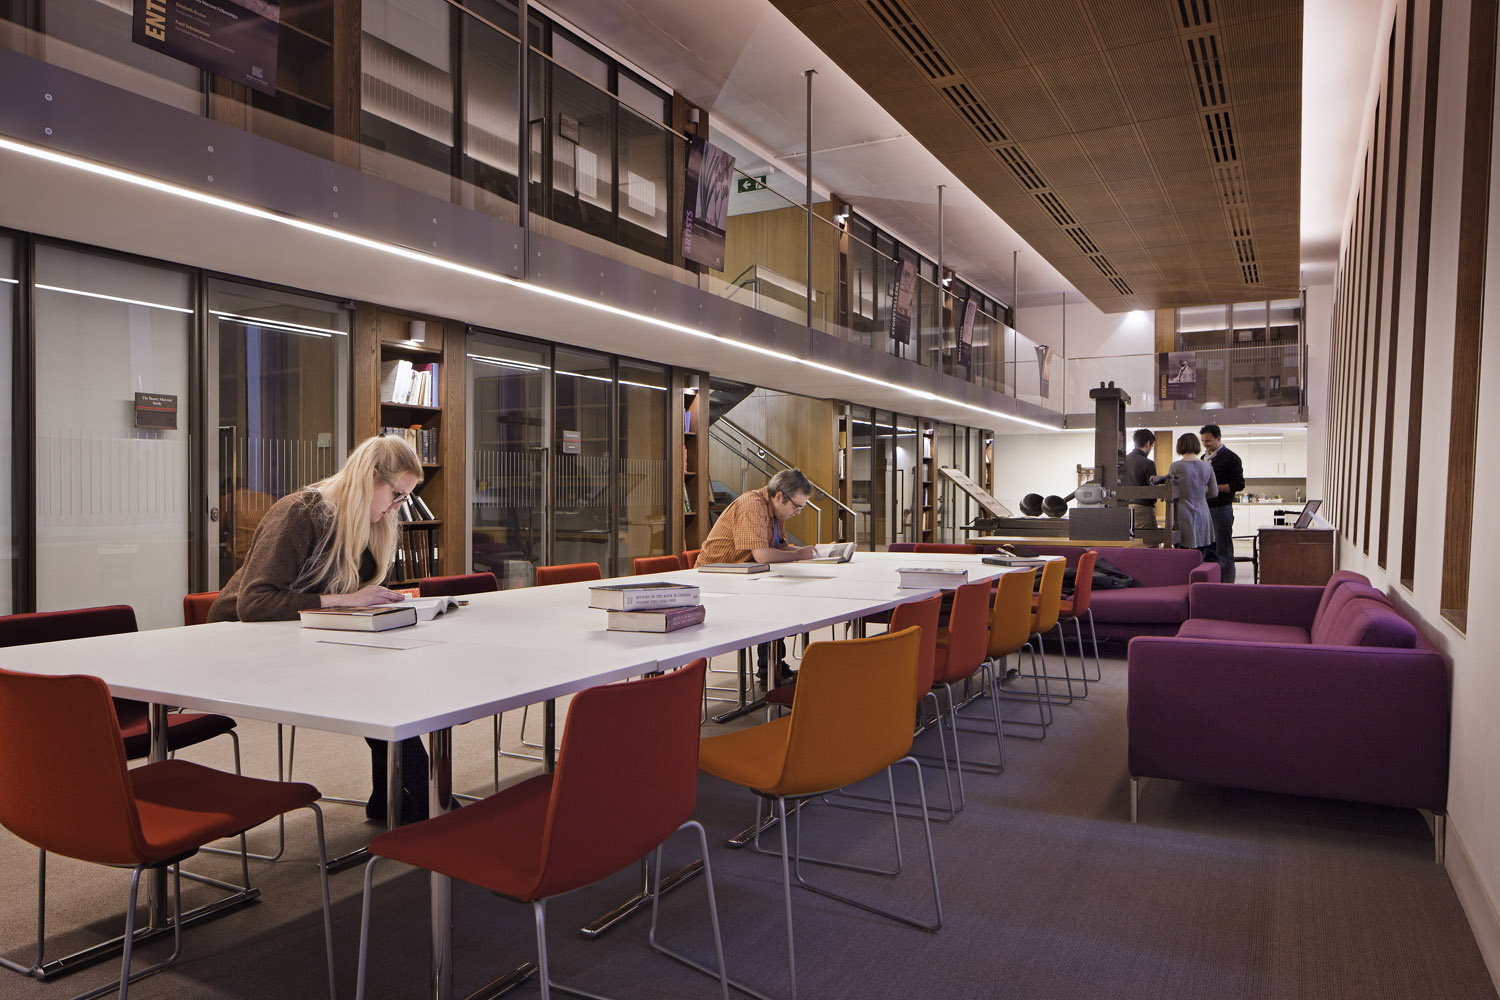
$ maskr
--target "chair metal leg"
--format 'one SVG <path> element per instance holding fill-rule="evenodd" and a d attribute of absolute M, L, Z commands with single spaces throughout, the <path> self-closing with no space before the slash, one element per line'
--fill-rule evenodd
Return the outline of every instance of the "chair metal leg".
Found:
<path fill-rule="evenodd" d="M 368 955 L 368 942 L 371 912 L 371 903 L 374 869 L 380 858 L 372 855 L 365 867 L 362 902 L 360 936 L 358 955 L 356 994 L 356 1000 L 364 1000 L 366 982 Z"/>
<path fill-rule="evenodd" d="M 1433 817 L 1434 847 L 1434 862 L 1439 865 L 1444 864 L 1445 858 L 1446 823 L 1446 812 L 1434 812 Z"/>
<path fill-rule="evenodd" d="M 315 819 L 318 860 L 318 867 L 324 923 L 324 930 L 330 1000 L 337 1000 L 334 948 L 332 932 L 331 904 L 328 882 L 328 871 L 324 822 L 321 810 L 315 802 L 305 807 L 313 812 Z"/>
<path fill-rule="evenodd" d="M 1138 818 L 1138 809 L 1140 785 L 1140 779 L 1135 777 L 1131 777 L 1129 782 L 1130 792 L 1130 823 L 1135 824 Z"/>
<path fill-rule="evenodd" d="M 1012 720 L 1011 726 L 1039 730 L 1039 735 L 1032 736 L 1014 732 L 1010 734 L 1017 738 L 1040 741 L 1045 739 L 1047 729 L 1053 722 L 1050 689 L 1045 690 L 1042 678 L 1044 668 L 1039 670 L 1036 648 L 1029 642 L 1019 648 L 1027 651 L 1030 655 L 1032 668 L 1030 676 L 1034 690 L 1031 696 L 1017 694 L 999 693 L 996 698 L 1002 701 L 1030 703 L 1034 701 L 1038 709 L 1038 721 Z M 1016 654 L 1019 660 L 1020 649 Z"/>
<path fill-rule="evenodd" d="M 882 815 L 888 813 L 891 817 L 894 846 L 896 858 L 895 868 L 890 869 L 880 868 L 822 858 L 804 857 L 801 851 L 801 808 L 795 812 L 795 827 L 793 835 L 793 873 L 798 882 L 802 882 L 801 865 L 804 861 L 810 864 L 886 877 L 896 877 L 902 872 L 902 857 L 898 814 L 893 780 L 890 769 L 885 771 L 888 785 L 887 810 L 881 810 Z M 756 846 L 757 853 L 767 853 Z"/>
<path fill-rule="evenodd" d="M 550 1000 L 551 995 L 546 940 L 546 899 L 540 899 L 533 902 L 537 943 L 538 983 L 542 1000 Z"/>
<path fill-rule="evenodd" d="M 723 1000 L 728 1000 L 729 981 L 724 955 L 722 939 L 705 829 L 695 820 L 688 820 L 678 828 L 679 832 L 690 827 L 696 831 L 698 839 L 708 897 L 710 922 L 713 935 L 717 968 L 717 972 L 678 952 L 663 946 L 657 938 L 658 928 L 659 902 L 662 890 L 663 849 L 660 845 L 656 851 L 655 880 L 652 903 L 652 917 L 647 941 L 654 950 L 707 975 L 719 977 Z"/>
<path fill-rule="evenodd" d="M 942 707 L 935 691 L 928 691 L 924 697 L 924 703 L 930 699 L 934 706 L 934 717 L 932 721 L 920 720 L 914 739 L 930 729 L 936 731 L 940 754 L 935 757 L 929 754 L 911 754 L 920 760 L 941 765 L 948 802 L 946 815 L 933 815 L 931 821 L 944 823 L 952 822 L 965 807 L 962 769 L 957 767 L 950 769 L 946 741 L 944 734 Z M 837 798 L 822 797 L 822 801 L 832 806 L 856 811 L 884 813 L 885 809 L 875 809 L 852 804 L 848 800 L 863 802 L 884 802 L 884 798 L 845 791 L 841 789 L 832 794 Z M 897 802 L 903 818 L 917 818 L 911 811 L 917 808 L 917 803 Z M 959 790 L 956 802 L 953 788 L 955 771 Z"/>
<path fill-rule="evenodd" d="M 961 782 L 964 768 L 976 773 L 998 774 L 1003 773 L 1005 766 L 1002 723 L 999 711 L 999 699 L 992 696 L 990 700 L 992 720 L 990 724 L 996 736 L 998 749 L 996 762 L 973 761 L 958 764 Z M 977 728 L 973 726 L 964 727 L 959 724 L 965 721 L 972 721 L 958 714 L 960 706 L 954 705 L 951 686 L 945 685 L 948 689 L 950 709 L 950 724 L 954 732 L 955 756 L 958 755 L 958 733 L 963 732 L 987 732 L 989 727 L 981 722 Z M 999 685 L 990 663 L 986 660 L 976 673 L 980 676 L 980 691 L 984 692 L 986 678 L 991 692 L 998 692 Z"/>
<path fill-rule="evenodd" d="M 1094 680 L 1102 682 L 1102 664 L 1100 659 L 1098 642 L 1094 624 L 1094 618 L 1091 606 L 1086 611 L 1090 627 L 1090 636 L 1096 663 L 1096 675 Z"/>
<path fill-rule="evenodd" d="M 128 992 L 130 984 L 161 971 L 174 963 L 181 953 L 181 910 L 180 877 L 174 877 L 174 889 L 172 896 L 171 918 L 174 931 L 174 949 L 170 956 L 161 962 L 134 973 L 130 971 L 135 935 L 135 918 L 141 873 L 148 869 L 144 866 L 136 866 L 132 871 L 132 877 L 128 897 L 120 979 L 77 996 L 73 1000 L 90 1000 L 117 991 L 121 1000 L 128 1000 Z M 177 864 L 172 866 L 174 876 L 179 874 Z"/>
<path fill-rule="evenodd" d="M 789 858 L 786 807 L 785 796 L 778 796 L 777 801 L 780 837 L 781 841 L 782 882 L 783 881 L 789 985 L 789 1000 L 797 1000 L 793 917 L 792 910 L 790 862 Z"/>

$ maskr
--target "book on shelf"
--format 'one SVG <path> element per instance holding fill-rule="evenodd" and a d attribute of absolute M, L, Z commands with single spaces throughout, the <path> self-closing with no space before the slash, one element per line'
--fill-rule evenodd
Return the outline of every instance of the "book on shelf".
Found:
<path fill-rule="evenodd" d="M 376 632 L 417 624 L 418 612 L 412 607 L 393 604 L 373 607 L 336 608 L 332 607 L 300 611 L 301 627 L 308 628 Z"/>
<path fill-rule="evenodd" d="M 383 426 L 380 430 L 380 436 L 402 437 L 408 442 L 424 464 L 438 464 L 438 437 L 436 428 L 426 428 L 418 425 L 408 427 L 394 426 Z"/>
<path fill-rule="evenodd" d="M 686 483 L 684 483 L 683 492 L 683 513 L 690 514 L 694 513 L 691 501 L 690 493 Z"/>
<path fill-rule="evenodd" d="M 694 566 L 699 572 L 718 573 L 751 574 L 769 571 L 769 564 L 752 562 L 740 563 L 707 563 L 700 561 Z"/>
<path fill-rule="evenodd" d="M 693 606 L 652 610 L 612 610 L 608 612 L 607 629 L 616 631 L 653 632 L 665 633 L 700 624 L 705 620 L 706 610 L 701 604 Z"/>
<path fill-rule="evenodd" d="M 902 589 L 946 589 L 959 586 L 967 582 L 969 572 L 964 568 L 917 567 L 898 567 L 899 581 L 898 587 Z"/>
<path fill-rule="evenodd" d="M 380 399 L 384 404 L 440 407 L 440 364 L 432 363 L 414 366 L 410 361 L 403 359 L 393 359 L 381 363 Z"/>
<path fill-rule="evenodd" d="M 388 606 L 397 608 L 408 607 L 415 609 L 419 621 L 429 621 L 449 610 L 466 605 L 468 601 L 462 601 L 450 596 L 424 597 L 407 597 L 399 602 L 393 602 Z"/>
<path fill-rule="evenodd" d="M 813 547 L 817 552 L 817 556 L 803 562 L 828 563 L 845 563 L 851 560 L 856 549 L 855 542 L 839 542 L 837 543 L 820 544 Z"/>
<path fill-rule="evenodd" d="M 607 610 L 640 610 L 698 606 L 700 602 L 700 592 L 697 586 L 665 582 L 642 582 L 638 583 L 593 586 L 589 590 L 591 608 Z"/>

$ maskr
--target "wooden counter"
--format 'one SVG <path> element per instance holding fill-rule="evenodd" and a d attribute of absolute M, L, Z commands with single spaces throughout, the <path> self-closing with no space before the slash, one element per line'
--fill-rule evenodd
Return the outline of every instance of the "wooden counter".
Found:
<path fill-rule="evenodd" d="M 1270 526 L 1260 528 L 1258 536 L 1259 556 L 1259 582 L 1265 584 L 1282 584 L 1323 586 L 1334 571 L 1334 531 L 1330 529 Z"/>

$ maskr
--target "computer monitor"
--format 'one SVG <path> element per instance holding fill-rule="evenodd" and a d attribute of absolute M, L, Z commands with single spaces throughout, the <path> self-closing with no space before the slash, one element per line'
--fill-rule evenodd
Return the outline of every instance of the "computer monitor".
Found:
<path fill-rule="evenodd" d="M 1322 502 L 1321 498 L 1308 501 L 1299 515 L 1294 525 L 1295 528 L 1306 528 L 1310 526 L 1314 517 Z"/>

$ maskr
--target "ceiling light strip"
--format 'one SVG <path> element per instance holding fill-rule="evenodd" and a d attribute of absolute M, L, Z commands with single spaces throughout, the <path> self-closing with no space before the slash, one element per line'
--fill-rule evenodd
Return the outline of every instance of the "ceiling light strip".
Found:
<path fill-rule="evenodd" d="M 794 364 L 801 365 L 929 401 L 939 402 L 996 418 L 1048 430 L 1059 430 L 1056 426 L 879 379 L 872 376 L 819 363 L 745 341 L 738 340 L 531 283 L 486 270 L 257 207 L 66 154 L 0 137 L 1 149 L 135 186 L 367 249 L 420 264 L 545 297 Z"/>
<path fill-rule="evenodd" d="M 43 290 L 143 307 L 151 308 L 183 314 L 192 314 L 192 309 L 113 295 L 59 286 L 38 283 L 33 286 L 39 290 Z"/>

